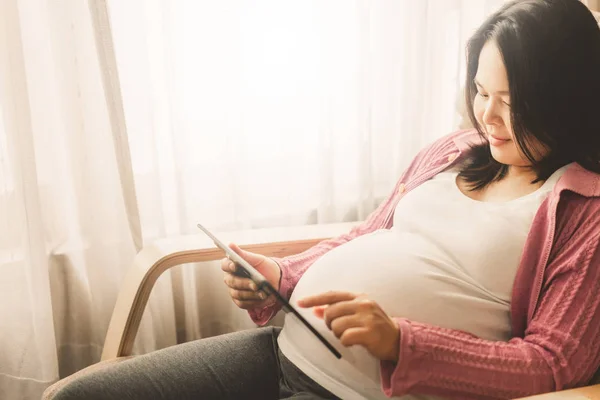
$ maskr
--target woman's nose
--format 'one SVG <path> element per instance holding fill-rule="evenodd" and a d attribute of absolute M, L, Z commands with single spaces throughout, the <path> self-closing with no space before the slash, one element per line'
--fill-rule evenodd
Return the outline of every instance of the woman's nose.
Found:
<path fill-rule="evenodd" d="M 499 115 L 497 101 L 490 99 L 489 100 L 486 105 L 482 119 L 485 124 L 489 125 L 500 124 L 502 120 Z"/>

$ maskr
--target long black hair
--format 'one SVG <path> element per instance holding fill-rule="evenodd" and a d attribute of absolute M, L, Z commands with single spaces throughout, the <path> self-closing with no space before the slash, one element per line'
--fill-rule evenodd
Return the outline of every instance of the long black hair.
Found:
<path fill-rule="evenodd" d="M 579 0 L 518 0 L 506 4 L 488 18 L 471 37 L 467 45 L 467 67 L 465 93 L 469 118 L 481 136 L 486 140 L 485 145 L 474 146 L 461 169 L 460 175 L 467 181 L 471 190 L 478 190 L 505 176 L 509 168 L 494 159 L 481 126 L 477 122 L 473 109 L 473 104 L 477 91 L 474 81 L 482 48 L 489 41 L 494 41 L 503 59 L 508 78 L 511 109 L 511 118 L 515 141 L 532 165 L 537 177 L 534 182 L 545 180 L 560 167 L 575 161 L 588 170 L 600 173 L 600 29 L 591 12 Z M 543 159 L 536 157 L 531 138 L 536 139 L 550 151 Z"/>

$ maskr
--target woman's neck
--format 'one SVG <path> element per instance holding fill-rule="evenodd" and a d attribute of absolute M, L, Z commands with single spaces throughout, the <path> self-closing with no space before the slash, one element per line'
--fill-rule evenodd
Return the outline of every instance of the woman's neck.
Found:
<path fill-rule="evenodd" d="M 506 175 L 503 179 L 491 183 L 482 189 L 477 191 L 470 191 L 466 182 L 462 180 L 457 181 L 459 188 L 464 194 L 476 200 L 486 202 L 500 202 L 513 200 L 529 194 L 540 188 L 544 182 L 530 183 L 538 177 L 531 168 L 510 166 Z"/>
<path fill-rule="evenodd" d="M 531 184 L 531 182 L 537 179 L 537 175 L 535 171 L 530 167 L 513 166 L 509 166 L 507 174 L 504 178 L 508 180 L 525 184 L 526 183 Z"/>

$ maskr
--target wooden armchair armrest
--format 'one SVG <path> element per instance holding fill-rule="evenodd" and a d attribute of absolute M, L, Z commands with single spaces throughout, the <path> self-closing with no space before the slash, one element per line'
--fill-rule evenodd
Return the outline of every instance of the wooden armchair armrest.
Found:
<path fill-rule="evenodd" d="M 182 264 L 217 260 L 224 257 L 224 253 L 219 249 L 203 234 L 193 235 L 160 240 L 144 248 L 139 252 L 125 278 L 112 315 L 102 353 L 102 361 L 130 355 L 140 322 L 152 289 L 160 276 L 170 268 Z M 247 231 L 219 234 L 220 238 L 227 242 L 235 242 L 248 251 L 259 253 L 271 257 L 283 257 L 299 253 L 315 245 L 326 238 L 336 236 L 350 231 L 354 223 L 343 223 L 341 224 L 313 225 L 289 228 L 262 229 Z M 273 238 L 279 240 L 274 243 Z"/>

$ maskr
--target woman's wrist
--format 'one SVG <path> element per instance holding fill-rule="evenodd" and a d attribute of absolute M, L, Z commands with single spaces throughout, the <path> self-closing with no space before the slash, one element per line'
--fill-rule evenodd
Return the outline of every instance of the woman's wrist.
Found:
<path fill-rule="evenodd" d="M 395 333 L 392 340 L 391 339 L 390 350 L 385 360 L 390 362 L 397 363 L 399 359 L 399 355 L 401 338 L 401 333 L 400 329 L 394 320 L 392 320 L 395 328 Z"/>
<path fill-rule="evenodd" d="M 277 291 L 280 291 L 282 279 L 283 274 L 281 266 L 275 259 L 271 258 L 269 258 L 277 267 L 277 273 L 280 275 L 274 280 L 278 283 L 277 284 L 275 287 Z"/>

